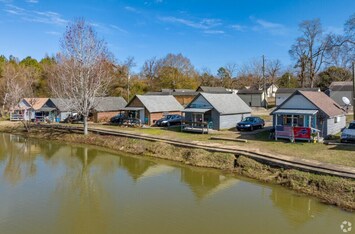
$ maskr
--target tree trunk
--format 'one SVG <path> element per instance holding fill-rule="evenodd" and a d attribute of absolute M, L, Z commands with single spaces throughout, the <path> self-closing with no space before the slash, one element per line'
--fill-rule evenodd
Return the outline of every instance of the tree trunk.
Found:
<path fill-rule="evenodd" d="M 87 135 L 88 133 L 88 117 L 86 116 L 84 116 L 84 135 Z"/>

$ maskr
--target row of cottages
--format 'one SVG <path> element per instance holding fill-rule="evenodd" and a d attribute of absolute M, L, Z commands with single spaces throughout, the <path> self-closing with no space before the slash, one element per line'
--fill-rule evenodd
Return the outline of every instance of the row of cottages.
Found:
<path fill-rule="evenodd" d="M 23 98 L 10 112 L 10 120 L 15 121 L 23 120 L 30 121 L 42 122 L 46 120 L 53 122 L 59 122 L 64 120 L 70 115 L 74 113 L 70 107 L 70 99 L 52 98 Z M 96 99 L 96 103 L 92 111 L 93 117 L 93 122 L 99 122 L 106 121 L 117 114 L 119 110 L 126 106 L 127 102 L 121 97 L 101 97 Z"/>
<path fill-rule="evenodd" d="M 345 97 L 349 100 L 351 105 L 354 106 L 353 93 L 353 82 L 349 81 L 350 82 L 332 82 L 329 87 L 329 88 L 326 92 L 326 94 L 330 97 L 339 105 L 345 107 L 346 105 L 343 101 L 343 97 Z"/>
<path fill-rule="evenodd" d="M 183 114 L 185 118 L 185 125 L 183 126 L 185 131 L 192 131 L 202 129 L 206 128 L 206 130 L 211 129 L 218 130 L 234 128 L 237 122 L 239 122 L 244 118 L 251 115 L 251 108 L 237 95 L 230 93 L 199 93 L 192 101 L 183 111 Z"/>
<path fill-rule="evenodd" d="M 318 138 L 322 138 L 339 133 L 346 125 L 346 117 L 343 109 L 333 100 L 324 93 L 322 92 L 307 91 L 297 90 L 273 111 L 271 113 L 273 116 L 273 125 L 275 129 L 275 139 L 282 138 L 286 138 L 292 140 L 311 140 L 313 134 L 317 134 Z"/>
<path fill-rule="evenodd" d="M 174 96 L 170 95 L 135 95 L 130 101 L 124 108 L 121 108 L 121 111 L 124 111 L 126 116 L 134 118 L 140 119 L 142 123 L 148 125 L 152 125 L 158 120 L 162 118 L 166 115 L 173 114 L 181 114 L 183 107 L 177 100 Z"/>

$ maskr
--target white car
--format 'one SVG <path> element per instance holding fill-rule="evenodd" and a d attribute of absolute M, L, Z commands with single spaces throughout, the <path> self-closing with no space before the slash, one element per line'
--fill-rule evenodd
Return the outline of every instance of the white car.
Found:
<path fill-rule="evenodd" d="M 349 127 L 344 129 L 342 133 L 340 138 L 341 142 L 355 142 L 355 121 L 352 121 L 349 125 Z"/>

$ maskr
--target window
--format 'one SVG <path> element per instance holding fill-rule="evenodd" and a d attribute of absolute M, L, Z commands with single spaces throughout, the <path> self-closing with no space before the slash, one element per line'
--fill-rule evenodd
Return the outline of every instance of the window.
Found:
<path fill-rule="evenodd" d="M 290 126 L 294 126 L 303 127 L 304 125 L 304 116 L 302 115 L 294 115 L 292 118 L 292 115 L 284 115 L 283 118 L 283 125 Z"/>

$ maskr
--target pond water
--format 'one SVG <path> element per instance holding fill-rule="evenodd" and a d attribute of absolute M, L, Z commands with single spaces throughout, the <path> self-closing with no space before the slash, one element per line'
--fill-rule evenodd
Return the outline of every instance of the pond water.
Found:
<path fill-rule="evenodd" d="M 7 134 L 0 134 L 0 234 L 26 233 L 155 233 L 317 233 L 343 233 L 339 225 L 344 221 L 349 221 L 355 225 L 355 214 L 319 202 L 309 197 L 295 193 L 279 186 L 260 183 L 256 181 L 210 169 L 195 168 L 171 162 L 117 153 L 100 148 L 63 144 L 54 142 L 29 139 Z M 355 232 L 355 227 L 350 233 Z"/>

